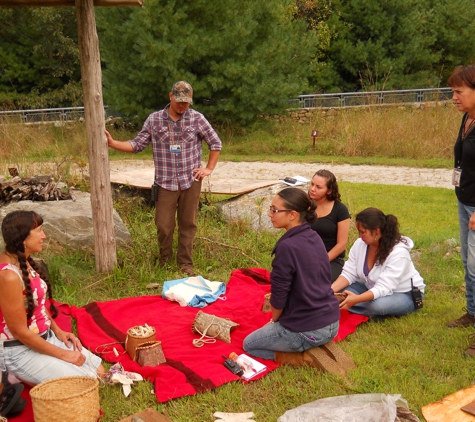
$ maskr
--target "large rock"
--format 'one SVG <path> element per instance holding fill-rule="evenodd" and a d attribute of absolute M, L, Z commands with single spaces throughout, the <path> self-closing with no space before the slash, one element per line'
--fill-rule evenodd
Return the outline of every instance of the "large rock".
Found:
<path fill-rule="evenodd" d="M 220 214 L 225 220 L 230 221 L 242 220 L 248 222 L 253 229 L 258 230 L 269 230 L 274 228 L 268 215 L 269 208 L 275 195 L 283 189 L 290 186 L 282 183 L 259 189 L 246 194 L 243 194 L 231 199 L 217 204 L 218 210 Z M 306 192 L 308 186 L 296 186 Z"/>
<path fill-rule="evenodd" d="M 44 221 L 44 230 L 48 239 L 72 249 L 77 249 L 94 248 L 94 237 L 90 194 L 79 191 L 72 191 L 75 200 L 48 201 L 44 202 L 35 201 L 35 202 L 28 200 L 11 203 L 0 208 L 0 223 L 9 212 L 16 210 L 32 210 L 41 215 Z M 115 230 L 116 242 L 118 246 L 131 243 L 131 237 L 127 228 L 116 211 L 114 209 L 113 214 Z M 3 250 L 4 244 L 2 236 L 0 236 L 0 246 Z"/>

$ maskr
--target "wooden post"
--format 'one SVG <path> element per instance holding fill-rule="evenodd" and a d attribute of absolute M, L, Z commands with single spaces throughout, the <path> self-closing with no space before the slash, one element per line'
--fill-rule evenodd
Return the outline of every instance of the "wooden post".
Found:
<path fill-rule="evenodd" d="M 96 272 L 111 272 L 117 263 L 116 246 L 113 217 L 113 210 L 108 152 L 108 148 L 104 132 L 105 126 L 105 117 L 102 93 L 102 78 L 100 61 L 99 44 L 94 15 L 94 0 L 77 0 L 76 4 L 78 27 L 78 34 L 84 104 L 90 175 L 91 202 L 94 230 Z"/>
<path fill-rule="evenodd" d="M 75 6 L 75 0 L 0 0 L 0 6 L 28 6 L 32 7 L 43 6 Z M 109 6 L 113 7 L 118 6 L 143 6 L 143 0 L 94 0 L 94 6 Z"/>
<path fill-rule="evenodd" d="M 312 136 L 313 138 L 313 149 L 315 149 L 316 139 L 316 138 L 318 135 L 318 130 L 313 130 L 312 133 L 311 137 Z"/>

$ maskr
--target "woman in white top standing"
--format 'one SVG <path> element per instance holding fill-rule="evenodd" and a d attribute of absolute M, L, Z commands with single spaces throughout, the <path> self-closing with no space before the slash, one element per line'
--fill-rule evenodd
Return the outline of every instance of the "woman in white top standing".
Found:
<path fill-rule="evenodd" d="M 341 274 L 332 285 L 334 292 L 344 291 L 347 295 L 346 299 L 340 303 L 340 309 L 346 309 L 351 312 L 371 317 L 378 316 L 402 316 L 415 311 L 421 306 L 425 287 L 423 280 L 419 273 L 415 268 L 411 258 L 410 251 L 414 244 L 410 238 L 403 236 L 399 233 L 399 224 L 397 218 L 392 214 L 385 215 L 381 210 L 374 208 L 367 208 L 356 215 L 356 225 L 360 238 L 356 240 L 349 253 L 349 257 L 344 266 Z M 413 288 L 419 289 L 415 293 L 413 297 Z"/>

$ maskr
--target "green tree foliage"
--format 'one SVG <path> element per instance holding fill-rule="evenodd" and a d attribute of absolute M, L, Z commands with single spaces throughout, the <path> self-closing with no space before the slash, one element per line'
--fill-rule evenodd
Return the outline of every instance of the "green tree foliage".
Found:
<path fill-rule="evenodd" d="M 435 86 L 445 83 L 447 77 L 456 65 L 466 63 L 475 57 L 475 47 L 470 40 L 475 28 L 475 8 L 472 0 L 392 0 L 377 1 L 373 0 L 296 0 L 295 18 L 305 20 L 308 24 L 309 29 L 317 33 L 320 41 L 314 54 L 314 72 L 313 85 L 318 89 L 329 91 L 347 91 L 363 89 L 396 89 Z"/>
<path fill-rule="evenodd" d="M 288 4 L 285 0 L 227 0 L 219 2 L 200 0 L 178 2 L 174 0 L 147 0 L 144 9 L 118 9 L 96 10 L 100 29 L 101 56 L 105 63 L 104 76 L 104 89 L 105 101 L 110 107 L 128 115 L 138 115 L 142 119 L 149 113 L 162 107 L 168 103 L 168 94 L 174 81 L 182 79 L 189 81 L 195 89 L 195 107 L 215 122 L 251 122 L 257 115 L 273 113 L 288 105 L 287 100 L 302 93 L 305 88 L 310 69 L 309 65 L 315 42 L 315 34 L 305 31 L 305 23 L 293 20 L 287 12 Z"/>
<path fill-rule="evenodd" d="M 70 105 L 81 100 L 79 57 L 77 39 L 77 26 L 74 8 L 64 7 L 60 8 L 38 7 L 14 7 L 10 8 L 0 7 L 0 103 L 5 108 L 28 106 L 33 107 Z"/>

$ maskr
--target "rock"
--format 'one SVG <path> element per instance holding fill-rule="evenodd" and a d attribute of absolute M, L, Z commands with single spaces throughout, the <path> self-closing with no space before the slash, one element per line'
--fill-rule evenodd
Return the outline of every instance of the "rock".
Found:
<path fill-rule="evenodd" d="M 46 243 L 48 243 L 48 239 L 72 249 L 77 249 L 94 248 L 94 237 L 90 194 L 79 191 L 71 191 L 75 200 L 48 201 L 42 202 L 26 200 L 8 204 L 0 207 L 0 223 L 9 212 L 17 210 L 31 210 L 36 212 L 41 215 L 44 221 L 44 230 L 47 236 Z M 114 210 L 113 214 L 115 229 L 116 241 L 117 245 L 125 245 L 131 243 L 131 237 L 127 228 L 116 211 Z M 3 239 L 0 235 L 0 246 L 2 250 L 4 246 Z"/>
<path fill-rule="evenodd" d="M 290 186 L 282 183 L 267 187 L 261 188 L 246 194 L 243 194 L 229 200 L 217 204 L 218 211 L 223 218 L 227 221 L 235 221 L 242 220 L 247 221 L 254 230 L 270 230 L 274 228 L 268 215 L 268 210 L 275 195 L 283 189 Z M 297 186 L 306 192 L 308 186 Z"/>

